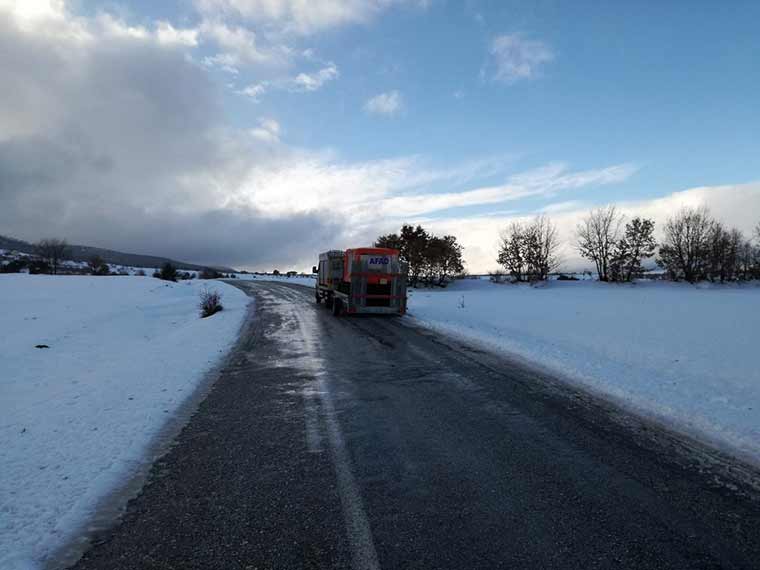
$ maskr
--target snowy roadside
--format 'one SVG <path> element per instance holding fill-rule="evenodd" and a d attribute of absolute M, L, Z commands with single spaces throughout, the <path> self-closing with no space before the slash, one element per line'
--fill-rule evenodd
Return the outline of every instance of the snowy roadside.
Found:
<path fill-rule="evenodd" d="M 419 324 L 525 358 L 591 390 L 760 465 L 760 367 L 757 362 L 757 351 L 760 344 L 760 287 L 753 284 L 742 286 L 696 286 L 658 282 L 642 282 L 631 285 L 614 285 L 592 282 L 550 282 L 539 288 L 492 283 L 481 280 L 458 281 L 446 290 L 415 290 L 410 292 L 409 313 Z"/>
<path fill-rule="evenodd" d="M 93 516 L 98 501 L 130 477 L 139 465 L 146 449 L 173 413 L 192 394 L 207 373 L 236 340 L 249 298 L 240 290 L 220 282 L 188 281 L 173 284 L 148 277 L 33 276 L 16 274 L 0 275 L 0 464 L 0 568 L 11 570 L 36 568 Z M 203 286 L 222 292 L 224 311 L 206 319 L 198 318 L 198 295 Z"/>

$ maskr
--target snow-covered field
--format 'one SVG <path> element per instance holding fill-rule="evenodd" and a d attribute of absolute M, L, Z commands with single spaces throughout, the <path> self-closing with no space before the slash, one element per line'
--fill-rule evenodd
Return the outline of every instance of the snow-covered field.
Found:
<path fill-rule="evenodd" d="M 236 339 L 249 299 L 239 290 L 224 283 L 193 280 L 173 284 L 148 277 L 103 277 L 0 274 L 0 569 L 7 570 L 34 568 L 67 540 L 89 519 L 99 501 L 134 472 L 150 443 L 174 411 L 192 394 L 203 378 Z M 224 311 L 204 320 L 198 317 L 198 293 L 203 286 L 223 292 Z"/>
<path fill-rule="evenodd" d="M 424 325 L 521 356 L 628 406 L 760 463 L 760 287 L 756 283 L 740 286 L 695 286 L 662 282 L 640 282 L 630 286 L 589 282 L 551 282 L 542 287 L 490 283 L 482 280 L 463 280 L 455 283 L 445 290 L 415 290 L 410 293 L 409 314 Z"/>

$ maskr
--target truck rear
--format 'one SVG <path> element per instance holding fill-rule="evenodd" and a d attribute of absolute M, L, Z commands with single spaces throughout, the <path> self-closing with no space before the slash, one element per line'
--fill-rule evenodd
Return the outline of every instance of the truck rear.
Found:
<path fill-rule="evenodd" d="M 318 277 L 315 292 L 316 302 L 324 301 L 336 316 L 343 313 L 352 314 L 370 313 L 379 314 L 396 314 L 403 315 L 406 311 L 406 285 L 407 265 L 399 259 L 399 250 L 387 248 L 357 248 L 344 251 L 334 250 L 319 255 Z"/>

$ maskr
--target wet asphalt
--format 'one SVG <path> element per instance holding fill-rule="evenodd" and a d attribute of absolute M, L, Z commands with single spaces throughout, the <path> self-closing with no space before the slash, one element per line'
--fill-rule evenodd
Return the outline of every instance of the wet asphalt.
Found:
<path fill-rule="evenodd" d="M 314 301 L 313 290 L 289 284 L 238 282 L 238 286 L 255 298 L 255 308 L 212 389 L 165 455 L 154 464 L 144 487 L 114 527 L 97 535 L 75 569 L 179 569 L 352 568 L 357 569 L 600 568 L 760 568 L 760 505 L 756 472 L 709 449 L 644 422 L 524 364 L 414 327 L 408 318 L 336 318 Z"/>

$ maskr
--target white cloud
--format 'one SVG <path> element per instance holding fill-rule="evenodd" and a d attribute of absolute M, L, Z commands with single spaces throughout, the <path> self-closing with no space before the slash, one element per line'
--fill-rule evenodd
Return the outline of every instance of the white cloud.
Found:
<path fill-rule="evenodd" d="M 399 91 L 394 90 L 389 92 L 381 93 L 367 100 L 364 106 L 365 111 L 372 114 L 377 114 L 389 116 L 394 116 L 400 112 L 403 108 L 403 98 Z"/>
<path fill-rule="evenodd" d="M 299 73 L 291 82 L 294 90 L 313 91 L 320 89 L 326 83 L 337 78 L 339 75 L 338 69 L 334 63 L 329 63 L 327 66 L 312 74 L 306 73 Z"/>
<path fill-rule="evenodd" d="M 278 79 L 261 81 L 257 83 L 249 85 L 238 91 L 239 94 L 246 95 L 256 102 L 260 101 L 261 96 L 270 91 L 275 90 L 284 90 L 292 92 L 311 92 L 319 90 L 327 83 L 339 77 L 339 72 L 337 66 L 331 62 L 327 62 L 324 67 L 312 73 L 303 72 L 293 77 L 287 77 Z"/>
<path fill-rule="evenodd" d="M 465 247 L 465 256 L 470 270 L 474 272 L 485 272 L 497 268 L 496 260 L 499 234 L 512 220 L 527 219 L 538 213 L 547 213 L 558 228 L 563 247 L 563 270 L 578 270 L 590 267 L 587 260 L 580 258 L 574 246 L 576 226 L 591 208 L 601 204 L 566 201 L 555 204 L 556 208 L 546 207 L 534 213 L 477 218 L 469 217 L 428 219 L 426 225 L 437 233 L 452 233 L 458 236 Z M 693 188 L 676 192 L 654 199 L 616 202 L 617 207 L 629 219 L 635 216 L 642 216 L 654 219 L 656 224 L 656 236 L 660 239 L 663 225 L 667 218 L 685 206 L 695 207 L 705 205 L 714 216 L 731 227 L 737 227 L 749 238 L 760 215 L 760 182 L 745 184 Z"/>
<path fill-rule="evenodd" d="M 253 24 L 261 25 L 272 31 L 293 34 L 306 35 L 343 25 L 367 22 L 389 8 L 398 5 L 410 5 L 426 8 L 429 2 L 425 0 L 196 0 L 195 4 L 201 13 L 246 21 Z"/>
<path fill-rule="evenodd" d="M 259 127 L 252 130 L 251 133 L 253 137 L 267 143 L 280 143 L 280 135 L 281 129 L 280 125 L 276 120 L 269 118 L 263 118 L 259 120 Z"/>
<path fill-rule="evenodd" d="M 157 23 L 156 31 L 156 35 L 159 42 L 166 45 L 181 45 L 189 47 L 194 47 L 198 45 L 199 30 L 195 29 L 178 29 L 173 27 L 171 23 L 165 21 L 161 21 Z"/>
<path fill-rule="evenodd" d="M 215 42 L 222 52 L 206 59 L 208 63 L 216 64 L 228 70 L 236 69 L 241 65 L 282 63 L 285 59 L 282 49 L 268 51 L 260 49 L 257 43 L 256 33 L 244 27 L 238 26 L 231 26 L 221 21 L 204 20 L 200 26 L 200 32 L 203 38 Z"/>
<path fill-rule="evenodd" d="M 507 34 L 498 36 L 491 41 L 490 53 L 492 57 L 494 69 L 493 74 L 494 79 L 507 83 L 513 83 L 520 80 L 533 78 L 539 75 L 542 66 L 555 58 L 551 49 L 542 41 L 525 39 L 519 34 Z"/>

